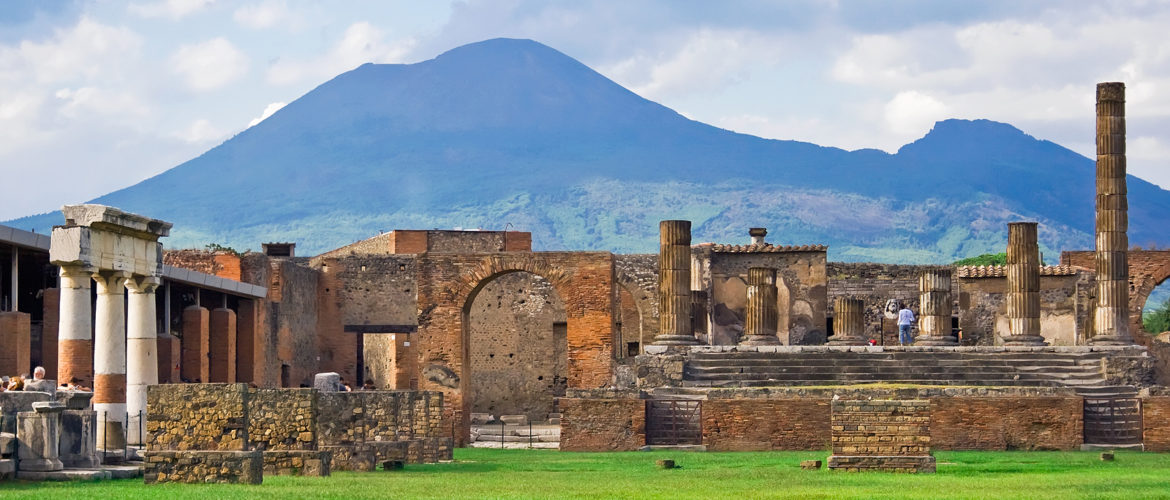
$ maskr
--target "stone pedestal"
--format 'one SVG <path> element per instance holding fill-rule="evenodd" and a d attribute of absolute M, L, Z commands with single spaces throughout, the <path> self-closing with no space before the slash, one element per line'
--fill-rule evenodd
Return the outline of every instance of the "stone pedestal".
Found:
<path fill-rule="evenodd" d="M 936 472 L 936 460 L 930 453 L 930 402 L 926 400 L 833 400 L 831 404 L 831 435 L 833 454 L 827 460 L 829 468 L 856 472 L 865 471 Z"/>
<path fill-rule="evenodd" d="M 834 307 L 833 327 L 834 333 L 830 338 L 828 345 L 864 345 L 868 343 L 864 333 L 864 300 L 847 297 L 839 297 L 835 300 Z"/>
<path fill-rule="evenodd" d="M 951 270 L 947 269 L 923 271 L 919 277 L 920 301 L 919 324 L 919 336 L 914 339 L 914 345 L 937 346 L 954 346 L 958 344 L 957 337 L 952 334 L 952 302 L 951 298 L 952 276 Z"/>
<path fill-rule="evenodd" d="M 693 345 L 698 343 L 693 331 L 691 314 L 692 294 L 690 289 L 691 279 L 691 222 L 683 220 L 666 220 L 660 222 L 660 258 L 659 262 L 660 330 L 653 343 L 657 345 Z"/>
<path fill-rule="evenodd" d="M 1004 337 L 1004 346 L 1041 346 L 1046 344 L 1040 333 L 1040 296 L 1039 292 L 1040 268 L 1040 260 L 1037 239 L 1037 222 L 1015 222 L 1009 224 L 1009 238 L 1006 257 L 1007 263 L 1006 267 L 1008 287 L 1006 316 L 1009 324 L 1009 335 Z"/>
<path fill-rule="evenodd" d="M 1125 140 L 1125 85 L 1119 82 L 1097 84 L 1097 111 L 1096 213 L 1096 256 L 1097 304 L 1094 314 L 1094 335 L 1090 340 L 1093 344 L 1114 345 L 1129 345 L 1134 343 L 1129 327 L 1128 248 L 1128 230 Z"/>
<path fill-rule="evenodd" d="M 65 405 L 55 401 L 33 403 L 33 412 L 19 412 L 17 429 L 19 469 L 30 471 L 56 471 L 61 470 L 65 467 L 59 457 L 60 423 L 60 413 L 65 410 Z"/>
<path fill-rule="evenodd" d="M 313 386 L 316 390 L 324 392 L 337 392 L 341 390 L 340 375 L 334 372 L 315 373 Z"/>
<path fill-rule="evenodd" d="M 777 303 L 776 269 L 753 267 L 748 270 L 747 304 L 745 322 L 744 337 L 740 344 L 751 346 L 766 345 L 779 345 L 781 341 L 777 337 L 778 318 Z"/>
<path fill-rule="evenodd" d="M 97 413 L 89 410 L 67 409 L 61 412 L 60 423 L 59 458 L 66 468 L 94 468 L 100 465 L 100 458 L 98 454 L 96 445 Z"/>

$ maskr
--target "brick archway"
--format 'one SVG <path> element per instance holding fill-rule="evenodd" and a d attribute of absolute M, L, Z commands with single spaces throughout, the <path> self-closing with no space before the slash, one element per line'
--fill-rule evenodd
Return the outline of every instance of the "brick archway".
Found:
<path fill-rule="evenodd" d="M 1149 296 L 1156 287 L 1170 278 L 1170 250 L 1130 250 L 1128 254 L 1130 298 L 1129 303 L 1130 329 L 1135 333 L 1145 331 L 1142 322 L 1142 311 Z M 1061 263 L 1065 265 L 1073 265 L 1091 270 L 1095 268 L 1094 251 L 1067 251 L 1062 253 Z M 1161 332 L 1146 332 L 1156 334 Z"/>
<path fill-rule="evenodd" d="M 655 275 L 653 280 L 648 280 L 619 270 L 616 274 L 616 282 L 619 287 L 619 293 L 623 290 L 629 294 L 637 310 L 639 322 L 637 325 L 623 325 L 623 341 L 630 342 L 629 332 L 636 331 L 640 333 L 638 340 L 644 346 L 648 341 L 652 341 L 659 328 L 657 276 Z M 620 309 L 621 305 L 615 297 L 615 308 Z M 618 346 L 620 350 L 625 346 Z"/>
<path fill-rule="evenodd" d="M 463 398 L 468 386 L 468 309 L 477 292 L 486 284 L 501 275 L 521 271 L 540 276 L 549 281 L 566 306 L 567 380 L 568 388 L 596 388 L 610 385 L 613 377 L 614 343 L 613 298 L 615 294 L 613 255 L 607 252 L 511 252 L 487 254 L 425 254 L 420 257 L 418 272 L 418 325 L 417 346 L 420 389 L 444 391 L 447 404 L 445 417 L 454 419 L 457 444 L 463 445 L 469 438 L 469 398 Z"/>

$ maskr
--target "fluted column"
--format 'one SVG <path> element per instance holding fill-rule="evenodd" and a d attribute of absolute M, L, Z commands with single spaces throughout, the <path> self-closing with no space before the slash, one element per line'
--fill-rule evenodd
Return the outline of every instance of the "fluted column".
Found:
<path fill-rule="evenodd" d="M 952 346 L 957 345 L 957 338 L 952 335 L 952 301 L 951 297 L 952 283 L 952 273 L 950 269 L 924 270 L 919 277 L 920 300 L 919 327 L 919 334 L 914 340 L 914 345 L 941 346 Z"/>
<path fill-rule="evenodd" d="M 850 297 L 837 297 L 834 304 L 833 333 L 829 340 L 828 345 L 865 345 L 867 341 L 864 329 L 864 300 Z"/>
<path fill-rule="evenodd" d="M 1094 315 L 1095 332 L 1090 342 L 1097 344 L 1128 345 L 1134 342 L 1129 330 L 1128 247 L 1128 230 L 1125 140 L 1125 88 L 1122 82 L 1098 83 L 1096 109 L 1097 113 L 1096 212 L 1096 254 L 1097 306 Z"/>
<path fill-rule="evenodd" d="M 1040 318 L 1039 270 L 1040 266 L 1039 250 L 1037 240 L 1037 222 L 1015 222 L 1009 224 L 1009 240 L 1006 254 L 1008 287 L 1007 302 L 1007 316 L 1009 324 L 1009 335 L 1004 338 L 1004 344 L 1011 346 L 1035 346 L 1044 345 L 1044 340 L 1040 333 Z"/>
<path fill-rule="evenodd" d="M 59 324 L 58 337 L 58 380 L 64 384 L 75 378 L 83 385 L 89 387 L 93 382 L 93 363 L 92 312 L 91 294 L 93 269 L 76 265 L 61 265 L 60 270 Z"/>
<path fill-rule="evenodd" d="M 128 274 L 120 271 L 100 271 L 92 275 L 97 286 L 97 297 L 95 314 L 94 367 L 94 389 L 93 406 L 98 415 L 97 443 L 99 447 L 121 448 L 125 438 L 126 408 L 126 373 L 125 284 Z"/>
<path fill-rule="evenodd" d="M 683 220 L 666 220 L 660 222 L 659 292 L 660 296 L 660 333 L 655 337 L 654 344 L 661 345 L 690 345 L 698 343 L 694 335 L 691 317 L 692 294 L 690 290 L 691 250 L 691 222 Z"/>
<path fill-rule="evenodd" d="M 159 383 L 158 373 L 156 291 L 161 281 L 159 277 L 135 275 L 125 283 L 129 293 L 127 321 L 127 360 L 126 381 L 127 385 L 126 404 L 129 421 L 127 432 L 127 440 L 130 444 L 141 445 L 143 437 L 142 433 L 146 408 L 146 392 L 147 386 Z"/>
<path fill-rule="evenodd" d="M 753 267 L 748 269 L 747 290 L 747 302 L 744 335 L 741 343 L 745 345 L 776 345 L 780 344 L 777 334 L 778 313 L 777 306 L 776 270 L 769 268 Z"/>

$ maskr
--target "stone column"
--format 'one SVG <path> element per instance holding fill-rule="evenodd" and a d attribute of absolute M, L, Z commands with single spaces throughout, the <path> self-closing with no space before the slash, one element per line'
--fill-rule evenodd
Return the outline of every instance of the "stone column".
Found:
<path fill-rule="evenodd" d="M 93 358 L 91 284 L 93 269 L 82 266 L 70 265 L 61 265 L 60 270 L 60 306 L 58 340 L 58 381 L 69 382 L 76 377 L 83 386 L 93 386 Z"/>
<path fill-rule="evenodd" d="M 127 323 L 127 369 L 126 374 L 127 384 L 126 405 L 129 421 L 127 431 L 128 444 L 143 445 L 142 431 L 146 410 L 146 387 L 159 383 L 158 374 L 156 291 L 161 282 L 159 277 L 135 275 L 125 283 L 129 293 Z"/>
<path fill-rule="evenodd" d="M 848 297 L 836 297 L 834 305 L 833 327 L 834 333 L 829 339 L 828 345 L 847 346 L 858 346 L 867 344 L 864 329 L 864 300 Z"/>
<path fill-rule="evenodd" d="M 1006 269 L 1008 282 L 1007 307 L 1006 312 L 1009 324 L 1009 335 L 1004 338 L 1004 345 L 1013 346 L 1040 346 L 1046 344 L 1040 333 L 1040 310 L 1039 277 L 1040 260 L 1037 239 L 1037 222 L 1015 222 L 1009 224 L 1009 238 L 1006 257 L 1007 263 Z"/>
<path fill-rule="evenodd" d="M 660 330 L 653 343 L 657 345 L 692 345 L 698 343 L 694 336 L 691 318 L 692 295 L 690 290 L 691 252 L 691 244 L 690 221 L 680 220 L 666 220 L 660 222 L 660 247 L 659 278 L 660 312 L 659 318 Z"/>
<path fill-rule="evenodd" d="M 919 277 L 920 301 L 919 324 L 919 336 L 914 339 L 914 345 L 939 346 L 957 346 L 957 338 L 952 335 L 952 302 L 951 298 L 952 282 L 952 271 L 948 269 L 922 271 Z"/>
<path fill-rule="evenodd" d="M 94 368 L 94 410 L 98 413 L 99 427 L 97 437 L 99 447 L 108 445 L 112 448 L 120 448 L 124 445 L 126 416 L 126 368 L 125 285 L 128 274 L 120 271 L 100 271 L 92 275 L 98 288 L 95 315 Z"/>
<path fill-rule="evenodd" d="M 1125 140 L 1125 91 L 1124 82 L 1098 83 L 1096 109 L 1097 113 L 1096 210 L 1096 263 L 1097 305 L 1094 315 L 1095 334 L 1090 341 L 1095 344 L 1118 345 L 1134 344 L 1129 330 L 1128 247 L 1128 230 Z"/>
<path fill-rule="evenodd" d="M 17 433 L 19 470 L 45 472 L 62 470 L 64 466 L 59 458 L 60 422 L 60 414 L 65 408 L 65 404 L 55 401 L 32 403 L 33 412 L 18 412 Z"/>
<path fill-rule="evenodd" d="M 750 346 L 761 345 L 776 345 L 780 344 L 777 334 L 778 315 L 777 306 L 776 270 L 771 268 L 753 267 L 748 269 L 747 292 L 747 302 L 744 335 L 741 344 Z"/>

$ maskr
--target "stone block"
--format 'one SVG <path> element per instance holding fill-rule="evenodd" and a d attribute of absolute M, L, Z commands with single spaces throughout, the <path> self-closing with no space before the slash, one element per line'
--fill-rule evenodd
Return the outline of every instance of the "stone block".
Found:
<path fill-rule="evenodd" d="M 17 435 L 18 445 L 17 456 L 21 470 L 46 472 L 60 470 L 65 468 L 59 458 L 59 450 L 60 414 L 64 409 L 64 405 L 55 401 L 33 403 L 33 412 L 22 412 L 18 414 L 18 424 Z"/>
<path fill-rule="evenodd" d="M 262 484 L 264 465 L 263 454 L 259 451 L 153 451 L 147 450 L 144 457 L 144 480 L 146 484 L 170 482 L 191 483 L 225 483 Z"/>
<path fill-rule="evenodd" d="M 274 450 L 263 452 L 264 468 L 264 473 L 274 475 L 288 475 L 322 477 L 329 476 L 331 472 L 331 453 L 327 451 L 315 450 Z"/>
<path fill-rule="evenodd" d="M 519 414 L 521 415 L 502 415 L 500 418 L 501 421 L 508 425 L 528 425 L 528 419 L 527 415 Z"/>
<path fill-rule="evenodd" d="M 63 390 L 56 393 L 56 400 L 65 404 L 67 410 L 91 410 L 91 401 L 93 396 L 93 392 L 73 391 L 67 391 Z"/>
<path fill-rule="evenodd" d="M 0 432 L 0 457 L 8 457 L 16 453 L 16 436 L 12 433 Z"/>
<path fill-rule="evenodd" d="M 471 425 L 481 425 L 486 424 L 492 420 L 491 414 L 485 413 L 471 413 L 470 420 Z"/>
<path fill-rule="evenodd" d="M 876 471 L 918 473 L 936 473 L 936 462 L 935 457 L 929 455 L 911 456 L 894 456 L 868 455 L 862 456 L 839 455 L 833 455 L 828 458 L 828 468 L 853 472 Z"/>
<path fill-rule="evenodd" d="M 0 432 L 16 433 L 17 420 L 17 414 L 20 412 L 32 411 L 32 404 L 36 402 L 48 401 L 50 397 L 47 393 L 37 392 L 15 391 L 0 392 Z"/>
<path fill-rule="evenodd" d="M 59 457 L 65 467 L 76 468 L 93 468 L 99 466 L 100 458 L 97 452 L 96 439 L 97 413 L 89 410 L 72 410 L 68 409 L 61 412 L 60 425 Z"/>
<path fill-rule="evenodd" d="M 0 459 L 0 480 L 10 479 L 15 475 L 16 469 L 16 464 L 15 460 L 11 459 Z"/>
<path fill-rule="evenodd" d="M 336 392 L 341 390 L 340 375 L 335 372 L 328 372 L 324 373 L 319 373 L 314 376 L 313 388 L 319 391 L 326 392 Z"/>
<path fill-rule="evenodd" d="M 806 460 L 801 462 L 801 468 L 804 470 L 819 470 L 822 466 L 822 460 Z"/>

